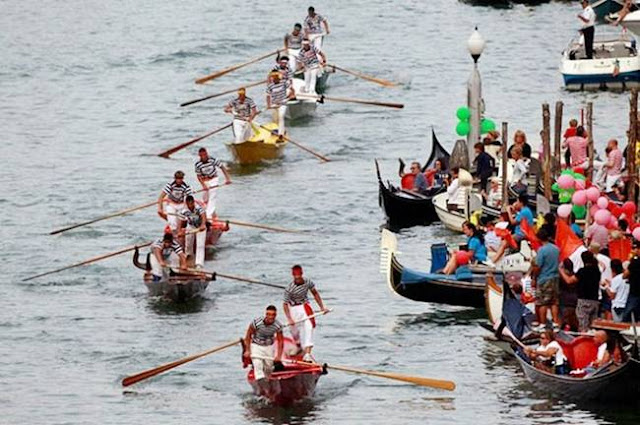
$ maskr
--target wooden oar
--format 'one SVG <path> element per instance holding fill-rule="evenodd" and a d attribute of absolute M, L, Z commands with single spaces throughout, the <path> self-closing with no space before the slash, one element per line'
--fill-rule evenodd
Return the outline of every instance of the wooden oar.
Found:
<path fill-rule="evenodd" d="M 316 99 L 321 102 L 325 100 L 340 102 L 361 104 L 394 108 L 398 108 L 399 109 L 404 108 L 404 104 L 399 103 L 387 102 L 383 102 L 360 99 L 348 98 L 335 97 L 319 96 L 304 94 L 296 94 L 296 97 L 301 98 L 305 98 Z"/>
<path fill-rule="evenodd" d="M 271 56 L 276 55 L 282 50 L 278 49 L 259 57 L 243 63 L 229 67 L 211 74 L 197 79 L 195 84 L 203 84 L 209 81 L 241 68 L 254 63 L 258 62 L 267 58 Z"/>
<path fill-rule="evenodd" d="M 220 277 L 232 280 L 235 280 L 255 284 L 272 287 L 280 289 L 286 289 L 286 286 L 276 284 L 272 283 L 264 282 L 249 278 L 241 276 L 226 274 L 218 272 L 213 272 L 204 270 L 194 269 L 189 268 L 187 269 L 179 269 L 180 271 L 185 272 L 191 273 L 195 275 L 203 275 L 208 276 L 213 278 Z"/>
<path fill-rule="evenodd" d="M 181 365 L 211 354 L 212 354 L 242 343 L 242 339 L 238 339 L 208 350 L 168 363 L 162 365 L 127 377 L 122 380 L 122 385 L 126 387 L 164 372 L 177 367 Z"/>
<path fill-rule="evenodd" d="M 387 87 L 397 86 L 397 83 L 386 80 L 379 78 L 373 77 L 362 73 L 358 71 L 350 70 L 346 69 L 334 64 L 328 64 L 327 66 L 331 67 L 346 73 L 353 76 L 373 82 L 381 85 Z"/>
<path fill-rule="evenodd" d="M 279 227 L 265 225 L 234 220 L 227 220 L 220 218 L 216 219 L 220 221 L 225 221 L 229 223 L 234 225 L 254 228 L 262 229 L 279 232 L 288 233 L 305 233 L 301 230 L 296 230 L 283 228 Z"/>
<path fill-rule="evenodd" d="M 219 132 L 232 126 L 232 122 L 226 125 L 215 129 L 209 132 L 204 134 L 205 135 L 198 136 L 186 142 L 180 144 L 158 154 L 158 156 L 165 158 L 169 158 L 172 154 L 189 146 L 195 143 Z"/>
<path fill-rule="evenodd" d="M 61 233 L 80 227 L 88 225 L 104 220 L 121 216 L 139 210 L 152 206 L 157 204 L 157 200 L 145 204 L 133 207 L 114 213 L 94 219 L 84 222 L 72 225 L 59 229 L 53 231 L 48 234 L 53 235 Z M 192 193 L 195 194 L 203 192 L 207 190 L 225 186 L 226 184 L 221 185 L 214 185 L 207 189 L 201 189 Z"/>
<path fill-rule="evenodd" d="M 260 85 L 267 83 L 267 80 L 262 80 L 262 81 L 251 83 L 232 89 L 218 93 L 210 95 L 197 99 L 196 99 L 182 103 L 178 106 L 182 107 L 187 106 L 207 100 L 225 95 L 236 92 L 241 88 L 248 88 Z"/>
<path fill-rule="evenodd" d="M 301 144 L 300 143 L 293 140 L 289 137 L 283 134 L 283 138 L 299 148 L 315 156 L 321 160 L 321 161 L 328 162 L 330 161 L 330 159 Z M 270 132 L 272 132 L 272 130 L 268 128 L 263 125 L 260 125 L 260 127 Z"/>
<path fill-rule="evenodd" d="M 242 339 L 238 339 L 200 353 L 183 358 L 136 374 L 127 377 L 122 380 L 122 384 L 124 387 L 129 386 L 141 381 L 157 375 L 186 363 L 233 346 L 242 343 Z M 332 311 L 332 309 L 317 312 L 293 323 L 294 325 L 328 313 Z M 293 324 L 287 324 L 285 327 L 291 326 Z"/>
<path fill-rule="evenodd" d="M 22 279 L 23 282 L 27 281 L 48 275 L 53 274 L 70 269 L 93 263 L 101 260 L 116 256 L 127 252 L 132 251 L 137 248 L 145 247 L 150 245 L 154 242 L 152 241 L 142 243 L 130 246 L 121 249 L 107 254 L 105 254 L 68 266 L 39 274 Z"/>

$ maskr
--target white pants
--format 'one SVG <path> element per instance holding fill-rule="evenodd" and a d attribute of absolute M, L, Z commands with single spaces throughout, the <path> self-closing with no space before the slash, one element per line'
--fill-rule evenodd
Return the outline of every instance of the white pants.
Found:
<path fill-rule="evenodd" d="M 316 49 L 321 50 L 322 48 L 324 33 L 320 33 L 318 34 L 309 34 L 308 38 L 309 38 L 310 42 Z"/>
<path fill-rule="evenodd" d="M 215 177 L 205 181 L 205 185 L 211 189 L 203 192 L 202 202 L 207 205 L 205 211 L 207 220 L 211 219 L 215 213 L 216 208 L 217 194 L 217 187 L 219 184 L 219 177 Z"/>
<path fill-rule="evenodd" d="M 264 346 L 253 343 L 251 343 L 251 358 L 254 371 L 254 376 L 256 381 L 268 377 L 271 373 L 273 369 L 273 363 L 274 351 L 272 346 Z"/>
<path fill-rule="evenodd" d="M 309 347 L 313 347 L 313 339 L 314 329 L 310 320 L 305 320 L 308 315 L 303 305 L 290 306 L 289 307 L 291 317 L 294 322 L 304 320 L 303 322 L 298 323 L 294 326 L 290 327 L 291 334 L 296 341 L 299 341 L 300 345 L 303 349 Z"/>
<path fill-rule="evenodd" d="M 285 117 L 287 109 L 286 103 L 285 105 L 281 105 L 273 109 L 273 122 L 278 123 L 278 135 L 285 135 Z"/>
<path fill-rule="evenodd" d="M 164 278 L 166 270 L 161 266 L 156 257 L 153 251 L 150 256 L 151 271 L 153 275 L 159 278 Z M 179 268 L 179 258 L 177 254 L 173 253 L 167 258 L 169 259 L 165 259 L 166 264 L 173 268 Z"/>
<path fill-rule="evenodd" d="M 607 175 L 605 179 L 605 192 L 608 193 L 613 191 L 613 188 L 616 183 L 621 177 L 621 175 L 617 175 L 609 176 Z"/>
<path fill-rule="evenodd" d="M 187 255 L 193 255 L 194 251 L 194 241 L 196 245 L 195 250 L 195 264 L 204 267 L 205 253 L 205 249 L 206 231 L 200 231 L 196 233 L 187 233 L 185 236 L 185 250 Z M 187 232 L 195 230 L 195 228 L 189 226 L 186 228 Z"/>
<path fill-rule="evenodd" d="M 300 49 L 288 49 L 289 65 L 291 69 L 295 72 L 297 69 L 297 57 L 300 53 Z"/>
<path fill-rule="evenodd" d="M 240 143 L 245 141 L 251 137 L 251 127 L 250 122 L 238 119 L 233 119 L 233 131 L 235 139 L 235 142 Z"/>
<path fill-rule="evenodd" d="M 312 94 L 316 95 L 316 84 L 319 71 L 319 67 L 318 66 L 309 69 L 305 69 L 304 73 L 305 87 L 305 93 Z"/>
<path fill-rule="evenodd" d="M 167 221 L 169 225 L 173 232 L 175 232 L 178 230 L 180 219 L 176 214 L 179 214 L 184 208 L 184 204 L 180 203 L 166 202 L 165 205 L 164 210 L 167 215 Z"/>

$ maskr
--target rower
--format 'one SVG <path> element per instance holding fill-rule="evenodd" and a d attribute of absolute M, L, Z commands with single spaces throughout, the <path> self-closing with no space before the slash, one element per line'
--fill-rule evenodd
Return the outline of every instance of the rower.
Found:
<path fill-rule="evenodd" d="M 302 48 L 299 53 L 297 58 L 298 62 L 297 69 L 304 69 L 304 77 L 305 83 L 304 92 L 310 94 L 316 95 L 316 82 L 320 69 L 320 67 L 325 65 L 327 60 L 325 54 L 315 47 L 311 45 L 308 39 L 304 39 L 302 43 Z"/>
<path fill-rule="evenodd" d="M 173 234 L 169 232 L 164 234 L 163 238 L 157 240 L 150 246 L 153 254 L 150 258 L 152 277 L 154 281 L 159 281 L 163 279 L 165 267 L 175 267 L 177 262 L 179 262 L 179 268 L 186 268 L 186 256 L 182 248 L 178 242 L 174 240 Z"/>
<path fill-rule="evenodd" d="M 285 118 L 287 107 L 286 102 L 290 99 L 295 99 L 295 93 L 290 80 L 283 80 L 279 71 L 272 71 L 269 75 L 269 81 L 267 85 L 266 96 L 267 109 L 273 109 L 273 121 L 278 124 L 278 133 L 281 141 L 285 133 Z"/>
<path fill-rule="evenodd" d="M 174 173 L 174 180 L 166 184 L 163 190 L 160 194 L 157 203 L 158 209 L 157 214 L 167 221 L 172 231 L 174 232 L 178 230 L 179 220 L 177 215 L 184 207 L 184 200 L 187 195 L 192 195 L 192 190 L 190 186 L 184 182 L 184 174 L 181 170 Z"/>
<path fill-rule="evenodd" d="M 311 353 L 313 346 L 313 334 L 315 326 L 315 319 L 304 320 L 314 314 L 308 298 L 308 291 L 312 293 L 317 304 L 321 311 L 326 311 L 321 297 L 313 282 L 309 279 L 303 277 L 303 271 L 301 265 L 293 265 L 292 270 L 293 280 L 285 291 L 283 305 L 283 309 L 290 325 L 292 335 L 302 348 L 304 352 L 303 361 L 314 361 Z"/>
<path fill-rule="evenodd" d="M 207 220 L 211 220 L 215 216 L 217 188 L 219 185 L 219 179 L 218 170 L 221 170 L 224 175 L 226 180 L 226 184 L 231 184 L 231 178 L 226 168 L 220 160 L 209 156 L 206 148 L 203 147 L 198 150 L 199 159 L 195 164 L 195 169 L 196 175 L 203 189 L 209 189 L 204 192 L 202 201 L 206 204 L 206 216 Z"/>
<path fill-rule="evenodd" d="M 329 24 L 326 18 L 321 15 L 315 13 L 314 7 L 308 7 L 308 15 L 304 21 L 304 29 L 305 34 L 317 49 L 321 49 L 322 47 L 323 36 L 330 34 Z M 325 31 L 323 32 L 322 26 L 324 26 Z"/>
<path fill-rule="evenodd" d="M 273 369 L 274 362 L 280 362 L 283 350 L 284 340 L 282 331 L 283 325 L 276 319 L 277 313 L 276 306 L 270 305 L 266 309 L 265 316 L 254 319 L 247 329 L 244 341 L 244 348 L 243 357 L 248 361 L 250 358 L 253 366 L 255 380 L 260 385 L 264 385 L 265 379 L 269 377 Z M 277 349 L 274 357 L 273 346 L 274 338 L 277 342 Z"/>
<path fill-rule="evenodd" d="M 277 63 L 272 70 L 281 74 L 281 79 L 286 81 L 290 81 L 293 76 L 293 71 L 289 64 L 289 57 L 284 55 L 279 57 Z"/>
<path fill-rule="evenodd" d="M 187 256 L 192 256 L 194 251 L 193 247 L 194 239 L 196 244 L 195 257 L 195 262 L 196 268 L 203 268 L 205 257 L 206 221 L 206 216 L 205 212 L 200 206 L 196 205 L 195 201 L 192 195 L 186 196 L 186 208 L 180 213 L 181 223 L 181 227 L 179 233 L 180 236 L 185 238 L 185 248 Z"/>
<path fill-rule="evenodd" d="M 285 50 L 290 58 L 290 63 L 291 69 L 296 70 L 296 58 L 302 46 L 303 36 L 301 29 L 302 29 L 302 24 L 296 23 L 294 27 L 292 32 L 285 35 L 284 40 L 284 46 Z"/>
<path fill-rule="evenodd" d="M 246 96 L 246 89 L 241 87 L 238 91 L 238 97 L 232 100 L 225 106 L 224 111 L 227 113 L 231 113 L 234 115 L 233 122 L 233 131 L 236 143 L 240 143 L 245 141 L 251 136 L 251 124 L 254 118 L 257 114 L 257 110 L 255 102 L 250 98 Z"/>

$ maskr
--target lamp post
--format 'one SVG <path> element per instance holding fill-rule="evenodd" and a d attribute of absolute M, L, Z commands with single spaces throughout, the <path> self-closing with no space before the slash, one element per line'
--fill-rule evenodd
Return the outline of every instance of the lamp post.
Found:
<path fill-rule="evenodd" d="M 481 78 L 478 69 L 477 63 L 485 47 L 485 43 L 476 26 L 474 31 L 469 38 L 467 42 L 467 47 L 470 54 L 474 61 L 474 68 L 468 82 L 467 93 L 467 103 L 470 113 L 470 130 L 467 136 L 467 143 L 470 161 L 473 161 L 474 155 L 474 144 L 480 141 L 480 118 L 484 111 L 484 103 L 482 99 Z"/>

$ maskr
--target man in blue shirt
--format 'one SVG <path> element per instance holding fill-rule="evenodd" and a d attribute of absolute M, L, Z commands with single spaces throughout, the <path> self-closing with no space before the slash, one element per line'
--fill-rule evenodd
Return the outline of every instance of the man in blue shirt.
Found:
<path fill-rule="evenodd" d="M 535 303 L 538 316 L 538 320 L 541 325 L 546 324 L 548 310 L 550 307 L 554 326 L 559 326 L 560 322 L 559 317 L 559 248 L 549 241 L 549 235 L 545 229 L 540 229 L 537 234 L 537 237 L 543 245 L 538 250 L 537 255 L 533 261 L 532 266 L 532 276 L 534 279 L 536 300 Z"/>
<path fill-rule="evenodd" d="M 411 190 L 412 192 L 421 193 L 425 193 L 427 190 L 427 182 L 425 176 L 422 174 L 420 164 L 419 162 L 412 162 L 410 169 L 412 174 L 414 175 L 414 180 L 413 187 Z"/>
<path fill-rule="evenodd" d="M 521 229 L 522 220 L 526 220 L 531 228 L 534 224 L 534 216 L 528 205 L 528 194 L 521 194 L 513 205 L 511 205 L 508 211 L 509 215 L 509 220 L 512 225 L 516 225 L 515 232 L 515 237 L 518 242 L 522 241 L 525 237 L 524 233 Z"/>

